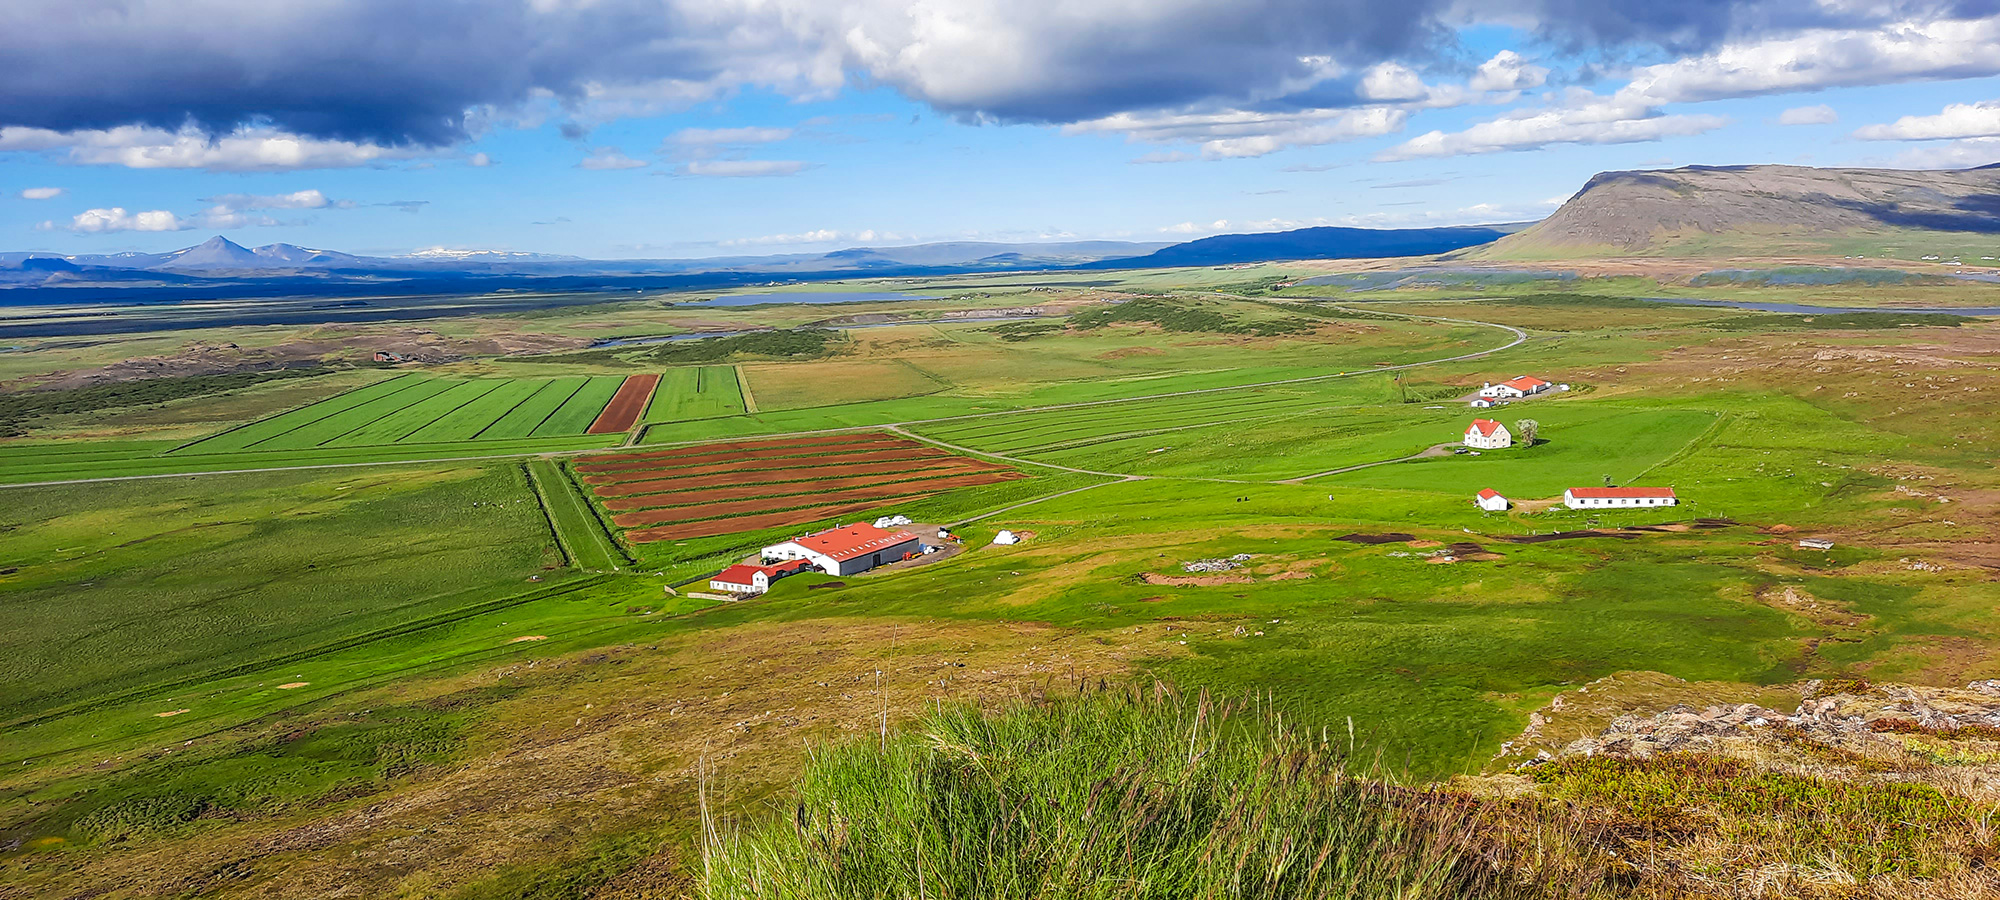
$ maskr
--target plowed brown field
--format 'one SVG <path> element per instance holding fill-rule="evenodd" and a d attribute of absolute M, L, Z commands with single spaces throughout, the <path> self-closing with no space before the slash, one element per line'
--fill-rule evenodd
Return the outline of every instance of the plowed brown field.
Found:
<path fill-rule="evenodd" d="M 902 485 L 914 490 L 921 489 L 935 479 L 983 475 L 992 483 L 1018 477 L 1012 473 L 996 472 L 969 472 L 956 468 L 920 473 L 858 475 L 805 482 L 789 482 L 760 485 L 744 485 L 702 490 L 693 495 L 686 492 L 656 493 L 608 499 L 603 504 L 607 510 L 620 512 L 645 509 L 686 506 L 692 496 L 698 496 L 705 502 L 771 497 L 804 496 L 823 496 L 826 492 L 886 485 Z"/>
<path fill-rule="evenodd" d="M 755 459 L 738 462 L 718 462 L 708 465 L 669 469 L 633 469 L 589 474 L 585 476 L 586 483 L 599 484 L 683 475 L 699 475 L 741 471 L 746 472 L 799 467 L 802 462 L 812 462 L 815 467 L 840 466 L 858 463 L 881 463 L 954 458 L 944 450 L 927 449 L 889 450 L 867 453 L 818 456 L 801 459 Z"/>
<path fill-rule="evenodd" d="M 606 484 L 593 489 L 597 496 L 607 498 L 682 492 L 705 488 L 807 482 L 829 477 L 826 469 L 818 467 L 800 467 L 763 471 L 734 472 L 688 477 L 677 477 Z M 977 461 L 945 458 L 934 460 L 923 460 L 866 467 L 874 475 L 916 478 L 939 474 L 955 474 L 979 471 L 1008 471 L 1007 467 Z"/>
<path fill-rule="evenodd" d="M 661 378 L 659 374 L 641 374 L 627 377 L 593 423 L 587 430 L 587 434 L 616 434 L 630 430 L 644 410 Z"/>
<path fill-rule="evenodd" d="M 785 526 L 800 525 L 866 512 L 878 508 L 879 500 L 847 503 L 835 503 L 762 515 L 702 521 L 626 531 L 626 538 L 633 543 L 642 543 L 710 537 Z"/>
<path fill-rule="evenodd" d="M 664 509 L 651 509 L 612 516 L 612 521 L 621 527 L 635 527 L 775 511 L 810 503 L 830 495 L 808 492 L 745 500 L 692 504 Z M 914 482 L 894 483 L 842 490 L 831 495 L 831 499 L 889 499 L 932 494 L 957 487 L 996 483 L 1014 477 L 999 473 L 982 473 Z"/>
<path fill-rule="evenodd" d="M 742 458 L 755 458 L 769 451 L 824 447 L 830 445 L 847 448 L 876 444 L 911 446 L 920 443 L 885 433 L 823 435 L 767 440 L 716 442 L 646 451 L 634 451 L 592 456 L 592 462 L 617 462 L 647 460 L 661 461 L 696 456 L 723 455 L 738 455 Z"/>
<path fill-rule="evenodd" d="M 886 503 L 917 499 L 960 488 L 994 484 L 1026 476 L 1007 466 L 965 457 L 897 435 L 871 432 L 728 442 L 594 456 L 574 466 L 618 527 L 627 529 L 626 538 L 635 543 L 714 536 L 811 523 L 879 508 Z"/>

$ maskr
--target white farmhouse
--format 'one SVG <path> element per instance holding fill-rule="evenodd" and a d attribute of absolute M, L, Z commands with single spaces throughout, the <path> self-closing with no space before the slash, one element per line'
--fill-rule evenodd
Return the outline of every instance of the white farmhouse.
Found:
<path fill-rule="evenodd" d="M 1664 507 L 1677 505 L 1677 497 L 1672 488 L 1638 487 L 1608 487 L 1604 488 L 1571 488 L 1564 491 L 1563 499 L 1567 508 L 1578 509 Z"/>
<path fill-rule="evenodd" d="M 864 523 L 857 523 L 807 535 L 764 548 L 761 555 L 767 560 L 805 560 L 824 573 L 832 575 L 850 575 L 921 553 L 922 547 L 918 536 L 906 530 L 890 531 Z"/>
<path fill-rule="evenodd" d="M 1483 511 L 1506 511 L 1509 506 L 1509 500 L 1494 489 L 1488 488 L 1480 490 L 1474 500 L 1475 505 Z"/>
<path fill-rule="evenodd" d="M 1513 399 L 1538 394 L 1553 388 L 1551 383 L 1536 377 L 1523 375 L 1497 384 L 1487 382 L 1478 393 L 1482 397 L 1500 399 Z"/>
<path fill-rule="evenodd" d="M 1499 422 L 1483 418 L 1474 420 L 1466 431 L 1463 440 L 1464 446 L 1481 449 L 1503 449 L 1511 446 L 1512 440 L 1511 433 Z"/>
<path fill-rule="evenodd" d="M 711 590 L 735 594 L 760 594 L 768 591 L 771 583 L 779 578 L 805 571 L 809 564 L 803 560 L 795 560 L 780 564 L 756 566 L 741 564 L 729 566 L 710 579 L 709 585 Z"/>

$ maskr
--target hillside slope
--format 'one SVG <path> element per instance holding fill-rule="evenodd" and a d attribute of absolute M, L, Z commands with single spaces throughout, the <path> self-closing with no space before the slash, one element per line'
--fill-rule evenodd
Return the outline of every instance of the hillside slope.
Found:
<path fill-rule="evenodd" d="M 1467 257 L 1494 259 L 1569 258 L 1607 256 L 1731 256 L 1849 254 L 1914 258 L 1924 255 L 2000 254 L 2000 165 L 1954 172 L 1877 169 L 1827 169 L 1772 165 L 1599 173 L 1548 219 L 1486 247 L 1468 252 Z"/>

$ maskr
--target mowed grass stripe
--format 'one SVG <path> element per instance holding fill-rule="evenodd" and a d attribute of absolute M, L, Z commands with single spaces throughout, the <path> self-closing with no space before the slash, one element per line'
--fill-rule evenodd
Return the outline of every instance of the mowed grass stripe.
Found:
<path fill-rule="evenodd" d="M 410 406 L 420 403 L 463 383 L 455 380 L 429 379 L 408 389 L 385 396 L 307 424 L 288 432 L 250 446 L 250 450 L 299 450 L 325 445 L 346 434 L 365 427 Z"/>
<path fill-rule="evenodd" d="M 274 415 L 221 433 L 174 451 L 178 454 L 202 454 L 240 451 L 257 443 L 430 380 L 424 376 L 406 373 L 385 380 L 353 389 L 322 401 Z"/>
<path fill-rule="evenodd" d="M 435 395 L 328 442 L 328 446 L 350 446 L 394 444 L 432 424 L 444 416 L 489 394 L 505 382 L 485 380 L 460 382 Z"/>
<path fill-rule="evenodd" d="M 798 467 L 756 472 L 729 472 L 698 476 L 685 476 L 605 484 L 592 488 L 593 493 L 600 497 L 616 497 L 677 492 L 704 488 L 756 484 L 772 484 L 788 482 L 808 482 L 828 477 L 825 469 L 817 467 Z M 953 457 L 912 461 L 907 463 L 892 463 L 882 467 L 871 467 L 871 471 L 886 475 L 942 472 L 999 471 L 1007 467 L 975 460 Z"/>
<path fill-rule="evenodd" d="M 471 440 L 523 401 L 544 387 L 546 379 L 521 379 L 508 381 L 477 400 L 450 412 L 406 438 L 407 442 L 434 442 Z"/>
<path fill-rule="evenodd" d="M 799 467 L 799 459 L 768 459 L 725 463 L 668 470 L 644 469 L 591 474 L 584 481 L 594 485 L 665 477 L 673 474 L 702 475 L 719 473 L 746 472 Z M 819 467 L 837 467 L 859 462 L 866 463 L 897 463 L 921 460 L 957 458 L 943 449 L 926 447 L 865 453 L 837 455 L 829 454 L 820 458 Z"/>
<path fill-rule="evenodd" d="M 478 434 L 479 439 L 527 438 L 589 380 L 584 376 L 566 376 L 551 379 L 540 389 Z"/>
<path fill-rule="evenodd" d="M 616 512 L 683 506 L 695 501 L 705 502 L 808 495 L 824 496 L 830 492 L 836 497 L 845 496 L 849 490 L 894 484 L 919 489 L 932 480 L 973 476 L 990 476 L 995 482 L 1020 477 L 1017 473 L 952 468 L 913 473 L 875 474 L 854 474 L 816 480 L 759 485 L 740 485 L 685 492 L 644 494 L 604 500 L 603 505 L 608 510 Z"/>
<path fill-rule="evenodd" d="M 532 432 L 533 436 L 571 435 L 584 434 L 625 380 L 624 376 L 591 376 L 584 385 Z"/>
<path fill-rule="evenodd" d="M 1262 397 L 1239 401 L 1195 406 L 1181 405 L 1121 410 L 1115 413 L 1098 411 L 1094 414 L 1066 411 L 1061 415 L 1027 415 L 1010 417 L 1012 421 L 981 424 L 970 428 L 922 427 L 919 432 L 952 442 L 1004 452 L 1082 436 L 1228 420 L 1234 417 L 1260 415 L 1275 411 L 1312 408 L 1331 403 L 1316 397 Z"/>
<path fill-rule="evenodd" d="M 546 512 L 559 543 L 572 564 L 587 571 L 617 570 L 624 559 L 589 508 L 587 502 L 553 460 L 537 458 L 527 461 L 527 471 Z"/>

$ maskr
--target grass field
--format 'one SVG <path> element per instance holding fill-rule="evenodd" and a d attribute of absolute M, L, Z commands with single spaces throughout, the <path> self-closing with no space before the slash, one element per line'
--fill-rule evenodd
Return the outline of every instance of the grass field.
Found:
<path fill-rule="evenodd" d="M 429 616 L 462 605 L 497 585 L 515 585 L 561 561 L 539 507 L 516 464 L 477 467 L 265 474 L 10 490 L 0 519 L 9 537 L 0 553 L 0 608 L 11 625 L 0 638 L 0 719 L 12 720 L 204 675 Z"/>
<path fill-rule="evenodd" d="M 666 368 L 641 421 L 651 424 L 738 415 L 746 412 L 735 366 L 691 366 Z"/>
<path fill-rule="evenodd" d="M 208 455 L 234 452 L 301 451 L 324 448 L 428 444 L 583 435 L 623 380 L 620 376 L 462 380 L 405 373 L 328 399 L 235 428 L 175 450 L 180 455 Z"/>
<path fill-rule="evenodd" d="M 1180 333 L 1125 323 L 1016 340 L 964 323 L 858 329 L 827 359 L 671 368 L 645 411 L 645 446 L 578 434 L 627 373 L 612 367 L 477 358 L 408 374 L 342 374 L 347 391 L 202 439 L 0 442 L 0 482 L 274 466 L 363 464 L 367 467 L 0 490 L 0 722 L 0 894 L 85 895 L 625 896 L 692 877 L 697 781 L 720 808 L 762 816 L 809 746 L 857 739 L 902 753 L 895 728 L 941 703 L 1053 692 L 1126 676 L 1261 698 L 1287 719 L 1380 758 L 1406 785 L 1485 767 L 1551 698 L 1616 673 L 1652 673 L 1728 702 L 1795 700 L 1801 679 L 1862 677 L 1951 685 L 1989 676 L 2000 651 L 1994 424 L 1982 403 L 2000 388 L 1995 325 L 1855 331 L 1705 327 L 1709 311 L 1535 301 L 1441 302 L 1421 290 L 1391 297 L 1400 310 L 1531 326 L 1531 342 L 1490 358 L 1423 366 L 1396 382 L 1377 367 L 1471 353 L 1512 339 L 1497 328 L 1334 318 L 1307 334 Z M 712 605 L 665 591 L 804 529 L 892 513 L 955 527 L 966 552 L 911 568 L 851 577 L 797 576 L 756 601 Z M 643 302 L 453 327 L 473 336 L 534 328 L 589 339 L 711 318 L 741 325 L 799 325 L 829 312 L 780 306 L 752 311 Z M 917 437 L 1004 456 L 1026 478 L 919 492 L 968 455 L 887 433 L 880 446 L 785 451 L 688 445 L 904 422 Z M 1676 510 L 1481 512 L 1466 501 L 1482 486 L 1528 500 L 1606 479 L 1675 487 L 1685 504 Z M 1473 416 L 1541 422 L 1538 446 L 1362 467 L 1458 439 Z M 1575 392 L 1477 413 L 1444 398 L 1525 371 L 1575 383 Z M 1588 525 L 1646 525 L 1722 516 L 1740 526 L 1514 543 Z M 1043 302 L 1021 286 L 1063 280 L 1038 274 L 999 290 L 973 278 L 936 281 L 984 297 L 944 304 Z M 385 465 L 399 460 L 589 450 L 583 456 Z M 622 546 L 600 525 L 617 515 L 660 539 Z M 1221 283 L 1296 271 L 1149 274 Z M 1242 555 L 1240 568 L 1197 574 L 1183 564 Z M 1449 564 L 1432 553 L 1453 542 L 1484 549 Z M 1376 546 L 1338 539 L 1355 533 L 1410 535 Z M 1803 535 L 1835 540 L 1832 553 L 1797 548 Z M 1283 318 L 1289 311 L 1225 307 L 1231 315 Z M 1003 527 L 1028 537 L 1016 546 L 989 543 Z M 576 431 L 537 434 L 559 417 Z"/>

